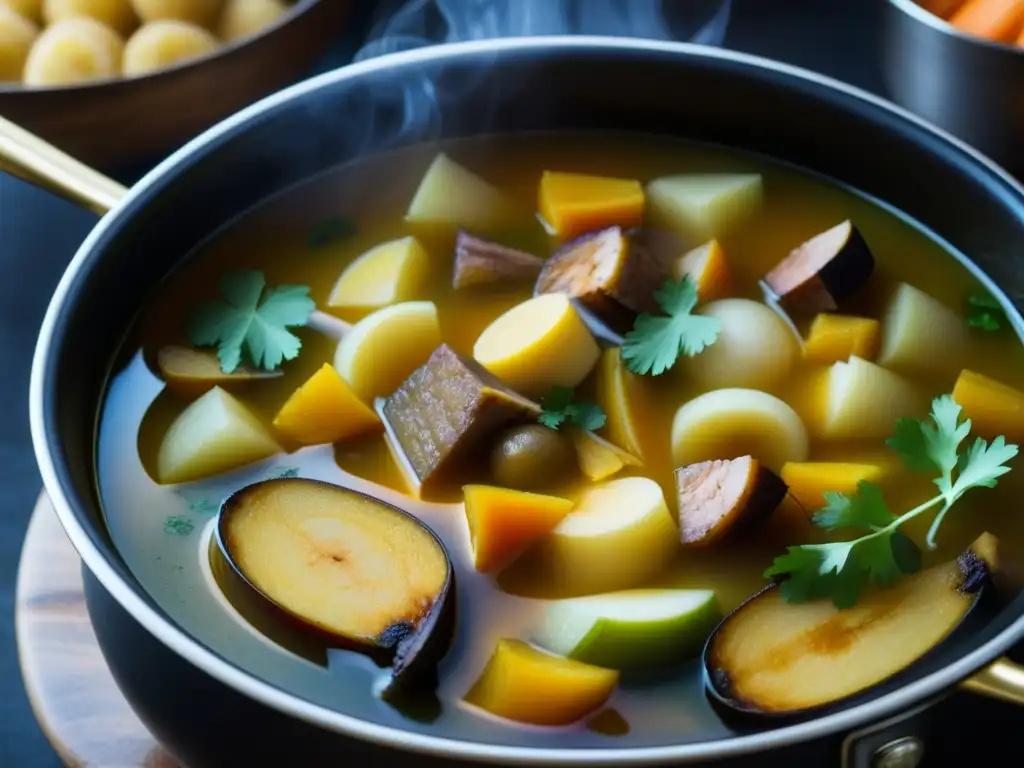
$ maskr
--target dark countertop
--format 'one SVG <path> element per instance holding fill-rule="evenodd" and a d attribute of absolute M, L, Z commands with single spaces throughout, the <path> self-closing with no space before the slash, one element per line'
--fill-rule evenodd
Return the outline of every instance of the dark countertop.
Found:
<path fill-rule="evenodd" d="M 64 267 L 96 220 L 90 213 L 0 173 L 0 372 L 0 400 L 9 416 L 0 422 L 0 589 L 0 766 L 43 768 L 60 764 L 35 723 L 22 687 L 15 650 L 13 619 L 14 584 L 22 536 L 41 484 L 31 448 L 26 414 L 29 372 L 35 338 L 48 301 Z M 871 90 L 882 91 L 877 42 L 880 0 L 734 0 L 734 12 L 726 45 L 814 69 Z M 985 756 L 998 747 L 1012 749 L 1012 735 L 998 736 L 1024 724 L 1024 718 L 1009 706 L 959 695 L 942 718 L 951 726 L 939 732 L 954 734 L 940 744 L 941 758 L 926 761 L 931 766 Z M 969 738 L 984 726 L 987 739 L 977 744 Z"/>

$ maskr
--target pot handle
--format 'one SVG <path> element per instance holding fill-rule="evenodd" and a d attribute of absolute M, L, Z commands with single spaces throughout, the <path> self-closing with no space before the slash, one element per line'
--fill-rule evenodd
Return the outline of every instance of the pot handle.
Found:
<path fill-rule="evenodd" d="M 962 689 L 973 693 L 1019 705 L 1024 705 L 1024 667 L 1003 657 L 993 662 L 960 684 Z"/>

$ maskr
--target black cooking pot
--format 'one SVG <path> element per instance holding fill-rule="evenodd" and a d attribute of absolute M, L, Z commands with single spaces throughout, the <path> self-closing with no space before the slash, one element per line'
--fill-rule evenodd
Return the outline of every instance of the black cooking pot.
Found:
<path fill-rule="evenodd" d="M 441 46 L 375 59 L 315 78 L 249 108 L 187 145 L 127 192 L 7 124 L 0 133 L 0 153 L 7 168 L 101 209 L 121 198 L 79 250 L 57 290 L 41 331 L 32 377 L 31 414 L 33 438 L 45 484 L 69 536 L 85 562 L 88 604 L 102 649 L 129 701 L 160 740 L 188 766 L 314 766 L 414 760 L 418 766 L 470 761 L 534 765 L 683 765 L 730 756 L 750 765 L 916 766 L 931 704 L 994 661 L 1024 634 L 1024 595 L 976 633 L 947 643 L 909 675 L 865 703 L 801 724 L 705 742 L 644 749 L 573 750 L 512 748 L 400 731 L 315 705 L 249 674 L 208 649 L 174 623 L 134 579 L 105 532 L 95 486 L 95 417 L 116 348 L 145 298 L 193 247 L 226 222 L 285 188 L 360 155 L 430 139 L 496 132 L 609 129 L 667 134 L 740 147 L 817 171 L 896 206 L 974 259 L 978 269 L 1004 290 L 1007 311 L 1024 297 L 1020 255 L 1024 252 L 1024 189 L 972 149 L 875 97 L 810 73 L 754 57 L 687 45 L 600 38 L 534 38 Z M 1021 699 L 1024 675 L 1003 660 L 969 682 L 972 688 Z"/>

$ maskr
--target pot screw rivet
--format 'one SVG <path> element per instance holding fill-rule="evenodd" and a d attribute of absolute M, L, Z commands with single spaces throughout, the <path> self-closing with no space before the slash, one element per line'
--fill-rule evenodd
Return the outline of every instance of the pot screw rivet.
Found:
<path fill-rule="evenodd" d="M 872 759 L 872 768 L 915 768 L 921 763 L 924 753 L 924 745 L 918 738 L 911 736 L 898 739 L 888 743 L 876 750 Z"/>

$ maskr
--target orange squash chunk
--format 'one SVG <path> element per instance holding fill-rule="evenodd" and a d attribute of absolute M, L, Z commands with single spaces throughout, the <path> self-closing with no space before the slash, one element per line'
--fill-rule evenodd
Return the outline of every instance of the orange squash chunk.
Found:
<path fill-rule="evenodd" d="M 964 369 L 960 374 L 953 389 L 952 397 L 962 407 L 963 415 L 971 420 L 973 431 L 986 438 L 990 439 L 1003 434 L 1008 441 L 1015 442 L 1024 439 L 1024 392 L 1011 387 L 979 373 Z"/>
<path fill-rule="evenodd" d="M 673 275 L 677 281 L 687 275 L 693 282 L 697 289 L 699 300 L 703 303 L 725 298 L 729 295 L 732 281 L 730 271 L 723 249 L 717 240 L 714 239 L 681 255 L 673 266 Z"/>
<path fill-rule="evenodd" d="M 558 237 L 564 240 L 591 231 L 617 225 L 627 229 L 642 224 L 645 198 L 640 181 L 580 174 L 545 171 L 542 176 L 539 192 L 539 211 Z"/>
<path fill-rule="evenodd" d="M 849 494 L 855 492 L 860 481 L 878 482 L 885 473 L 885 468 L 878 464 L 837 462 L 787 462 L 782 468 L 780 473 L 783 481 L 789 488 L 789 492 L 808 515 L 825 506 L 824 492 L 831 491 Z"/>
<path fill-rule="evenodd" d="M 551 532 L 574 506 L 572 501 L 562 498 L 484 485 L 466 485 L 463 490 L 475 566 L 479 572 L 493 572 L 507 565 L 518 556 L 531 544 Z"/>
<path fill-rule="evenodd" d="M 275 416 L 273 424 L 278 431 L 300 445 L 313 445 L 337 442 L 382 427 L 378 415 L 361 401 L 351 388 L 330 364 L 326 363 L 291 395 Z"/>
<path fill-rule="evenodd" d="M 599 708 L 608 700 L 619 681 L 619 672 L 570 659 L 549 655 L 519 640 L 503 639 L 498 642 L 495 650 L 481 675 L 465 697 L 466 701 L 497 716 L 524 723 L 545 726 L 567 725 L 581 719 Z"/>
<path fill-rule="evenodd" d="M 852 355 L 871 361 L 877 356 L 881 335 L 881 324 L 875 319 L 825 313 L 821 313 L 815 317 L 804 345 L 804 356 L 807 361 L 826 363 L 845 361 Z"/>

